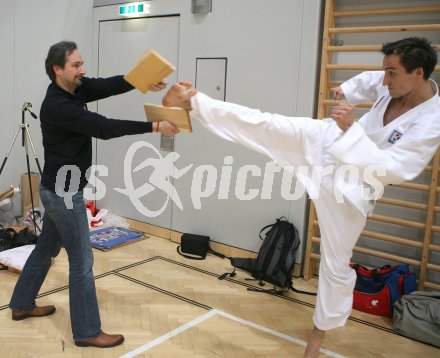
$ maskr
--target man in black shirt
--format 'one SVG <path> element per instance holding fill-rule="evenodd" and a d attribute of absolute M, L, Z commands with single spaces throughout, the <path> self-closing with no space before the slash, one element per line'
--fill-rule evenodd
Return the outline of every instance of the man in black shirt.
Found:
<path fill-rule="evenodd" d="M 55 306 L 37 306 L 35 300 L 51 265 L 51 258 L 57 256 L 62 246 L 65 248 L 69 259 L 69 290 L 70 312 L 73 337 L 77 346 L 112 347 L 123 343 L 124 337 L 119 334 L 110 335 L 102 331 L 93 273 L 93 255 L 89 237 L 89 229 L 82 191 L 87 183 L 86 172 L 92 163 L 92 138 L 108 139 L 126 135 L 147 133 L 155 131 L 171 137 L 180 131 L 170 122 L 156 122 L 153 127 L 151 122 L 110 119 L 99 114 L 88 111 L 86 103 L 129 91 L 134 88 L 120 76 L 94 79 L 84 77 L 83 59 L 74 42 L 62 41 L 50 47 L 46 61 L 46 71 L 52 82 L 49 86 L 40 113 L 45 161 L 40 190 L 40 197 L 45 210 L 43 229 L 36 246 L 26 263 L 17 283 L 9 306 L 12 310 L 12 320 L 20 320 L 30 317 L 39 317 L 51 315 L 55 312 Z M 74 166 L 80 170 L 80 178 L 73 178 L 74 174 L 57 180 L 57 173 L 65 166 Z M 165 88 L 166 84 L 161 82 L 148 88 L 153 91 L 159 91 Z M 72 195 L 70 205 L 65 202 L 62 193 L 70 191 Z"/>

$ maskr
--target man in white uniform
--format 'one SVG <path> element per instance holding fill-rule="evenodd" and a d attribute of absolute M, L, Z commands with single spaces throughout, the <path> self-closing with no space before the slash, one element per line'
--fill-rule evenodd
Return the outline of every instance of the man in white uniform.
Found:
<path fill-rule="evenodd" d="M 348 102 L 355 103 L 365 99 L 375 101 L 373 108 L 359 120 L 355 121 L 352 104 L 340 104 L 333 112 L 332 119 L 318 120 L 307 118 L 293 118 L 268 113 L 238 105 L 214 100 L 192 88 L 190 82 L 175 83 L 162 100 L 164 105 L 192 109 L 191 115 L 197 118 L 206 128 L 224 139 L 239 143 L 266 155 L 281 165 L 313 169 L 320 166 L 328 169 L 318 182 L 310 176 L 311 171 L 295 170 L 296 177 L 304 184 L 316 207 L 321 235 L 321 256 L 317 302 L 313 319 L 315 327 L 310 337 L 305 353 L 305 357 L 317 357 L 326 330 L 343 326 L 351 311 L 356 274 L 349 266 L 353 248 L 365 224 L 367 215 L 372 211 L 377 192 L 384 185 L 395 184 L 410 180 L 419 175 L 435 153 L 440 143 L 440 101 L 437 84 L 429 78 L 437 62 L 437 54 L 425 38 L 410 38 L 383 45 L 383 71 L 361 73 L 332 91 L 339 100 L 344 94 Z M 351 175 L 349 179 L 336 173 L 345 166 Z M 376 173 L 374 180 L 365 180 L 372 173 Z"/>

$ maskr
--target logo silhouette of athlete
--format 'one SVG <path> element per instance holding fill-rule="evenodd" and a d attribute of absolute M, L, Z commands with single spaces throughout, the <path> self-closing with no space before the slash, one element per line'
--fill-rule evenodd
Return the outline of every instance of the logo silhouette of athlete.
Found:
<path fill-rule="evenodd" d="M 156 187 L 166 193 L 168 197 L 172 199 L 174 203 L 178 206 L 180 210 L 183 210 L 183 206 L 177 191 L 169 178 L 177 179 L 184 175 L 194 164 L 191 164 L 180 170 L 173 164 L 181 156 L 175 152 L 171 152 L 166 157 L 154 158 L 148 158 L 136 167 L 133 172 L 137 172 L 147 167 L 152 167 L 153 171 L 149 178 L 149 183 L 143 186 L 144 188 L 143 196 L 154 190 Z"/>

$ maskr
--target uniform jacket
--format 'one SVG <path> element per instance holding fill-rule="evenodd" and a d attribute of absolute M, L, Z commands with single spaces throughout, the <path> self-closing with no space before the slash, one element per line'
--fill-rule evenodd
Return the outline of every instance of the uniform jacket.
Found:
<path fill-rule="evenodd" d="M 412 179 L 418 175 L 429 162 L 440 144 L 440 100 L 436 83 L 431 82 L 436 95 L 383 127 L 383 114 L 391 98 L 386 87 L 381 85 L 384 72 L 364 72 L 344 83 L 342 87 L 348 102 L 356 102 L 370 100 L 375 101 L 373 108 L 343 133 L 332 119 L 318 120 L 302 117 L 289 117 L 268 113 L 234 104 L 215 100 L 199 92 L 191 100 L 192 112 L 208 130 L 227 140 L 240 143 L 269 157 L 288 170 L 292 170 L 313 199 L 323 187 L 335 191 L 335 201 L 341 196 L 348 201 L 363 215 L 371 213 L 376 199 L 382 194 L 384 185 L 395 184 Z M 316 168 L 333 168 L 324 179 L 316 175 Z M 350 178 L 337 174 L 340 168 L 346 169 L 353 174 Z M 371 173 L 375 176 L 368 181 L 366 173 Z"/>

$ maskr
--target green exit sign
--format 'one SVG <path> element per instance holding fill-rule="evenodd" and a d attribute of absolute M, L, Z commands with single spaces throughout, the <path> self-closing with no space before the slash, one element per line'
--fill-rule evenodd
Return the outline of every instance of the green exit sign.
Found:
<path fill-rule="evenodd" d="M 145 14 L 149 13 L 149 9 L 150 5 L 139 3 L 131 3 L 133 4 L 122 5 L 124 6 L 119 6 L 119 15 L 124 16 L 133 16 L 138 15 Z"/>

